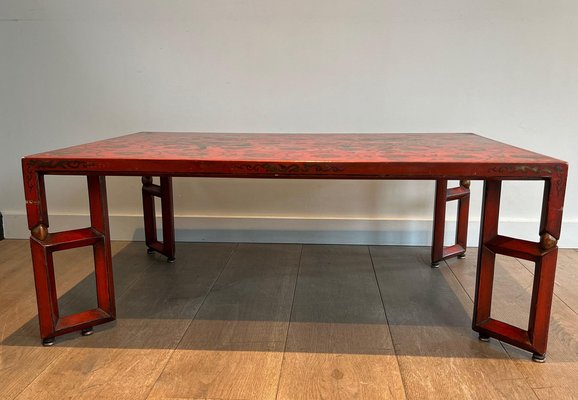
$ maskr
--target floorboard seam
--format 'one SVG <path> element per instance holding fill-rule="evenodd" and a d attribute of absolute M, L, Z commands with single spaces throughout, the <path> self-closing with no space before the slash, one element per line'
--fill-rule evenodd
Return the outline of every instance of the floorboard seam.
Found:
<path fill-rule="evenodd" d="M 41 377 L 50 367 L 53 364 L 58 360 L 64 356 L 64 353 L 56 357 L 41 370 L 36 376 L 33 380 L 32 380 L 20 391 L 18 393 L 14 398 L 14 399 L 18 398 L 21 394 L 25 392 L 28 387 L 29 387 Z M 92 274 L 94 274 L 94 271 L 90 271 L 87 275 L 80 279 L 76 284 L 77 285 L 85 279 Z M 71 287 L 71 288 L 60 296 L 58 297 L 60 298 L 70 291 L 74 286 Z M 72 350 L 67 349 L 66 353 Z M 52 350 L 56 350 L 54 349 L 50 349 L 49 351 Z M 134 280 L 138 280 L 138 278 Z"/>
<path fill-rule="evenodd" d="M 129 293 L 130 289 L 136 285 L 140 280 L 145 279 L 144 276 L 146 271 L 152 268 L 154 261 L 154 259 L 149 258 L 144 269 L 143 270 L 143 274 L 140 274 L 136 277 L 128 284 L 127 284 L 125 288 L 118 293 L 116 295 L 116 299 L 121 300 Z M 113 255 L 112 260 L 114 263 L 114 257 Z M 122 253 L 122 249 L 118 251 Z M 92 271 L 91 274 L 94 274 L 94 271 Z M 114 269 L 114 264 L 113 267 Z"/>
<path fill-rule="evenodd" d="M 556 298 L 567 307 L 570 311 L 578 316 L 578 311 L 576 311 L 569 305 L 559 296 L 554 291 L 554 297 Z"/>
<path fill-rule="evenodd" d="M 514 364 L 514 366 L 519 373 L 526 384 L 532 391 L 537 398 L 540 398 L 536 394 L 531 386 L 527 376 L 524 372 L 518 365 L 508 350 L 506 344 L 499 340 L 497 340 L 506 355 L 509 361 Z M 444 260 L 449 269 L 468 297 L 472 302 L 472 307 L 474 302 L 474 301 L 468 292 L 451 266 Z M 518 262 L 520 260 L 516 259 Z"/>
<path fill-rule="evenodd" d="M 408 399 L 406 387 L 406 383 L 402 373 L 401 372 L 401 367 L 397 353 L 394 339 L 391 331 L 384 300 L 379 282 L 376 271 L 372 253 L 371 250 L 371 246 L 367 246 L 367 248 L 370 258 L 371 263 L 379 293 L 385 318 L 395 357 L 398 368 L 398 370 L 402 384 L 405 398 Z"/>
<path fill-rule="evenodd" d="M 555 297 L 565 305 L 573 313 L 577 315 L 578 315 L 578 310 L 574 310 L 571 306 L 566 303 L 563 298 L 560 297 L 557 293 L 555 289 L 554 290 L 554 297 Z M 532 276 L 534 276 L 534 272 L 530 269 L 521 261 L 517 258 L 516 257 L 516 261 L 520 263 Z"/>
<path fill-rule="evenodd" d="M 536 389 L 541 389 L 539 388 L 534 388 L 530 386 L 530 388 L 532 391 L 532 392 L 537 399 L 541 399 L 541 398 L 538 394 L 537 392 L 536 394 Z"/>
<path fill-rule="evenodd" d="M 40 378 L 40 376 L 44 374 L 52 364 L 53 364 L 58 360 L 63 357 L 66 353 L 70 352 L 70 349 L 68 349 L 64 352 L 46 365 L 46 367 L 42 369 L 42 371 L 37 374 L 35 378 L 30 381 L 14 398 L 15 399 L 16 399 L 22 395 L 26 390 L 29 387 Z M 52 350 L 56 350 L 54 349 L 49 349 Z"/>
<path fill-rule="evenodd" d="M 446 260 L 443 260 L 443 261 L 446 265 L 456 280 L 462 288 L 462 289 L 466 295 L 470 300 L 472 302 L 472 306 L 474 304 L 474 300 L 470 295 L 467 290 L 458 277 L 453 270 L 453 268 L 448 264 Z"/>
<path fill-rule="evenodd" d="M 285 357 L 288 339 L 288 335 L 290 327 L 296 291 L 299 278 L 300 271 L 304 245 L 302 243 L 301 246 L 298 264 L 297 273 L 295 281 L 290 312 L 285 339 L 285 342 L 283 348 L 283 355 L 279 371 L 279 376 L 277 382 L 277 388 L 275 396 L 275 399 L 278 399 L 281 377 L 285 360 Z"/>
<path fill-rule="evenodd" d="M 447 260 L 444 260 L 450 271 L 456 280 L 462 288 L 462 289 L 466 295 L 470 300 L 472 303 L 472 308 L 474 304 L 474 299 L 470 296 L 468 292 L 456 274 L 453 270 L 453 269 L 447 262 Z M 511 362 L 514 362 L 514 360 L 511 356 L 507 349 L 505 344 L 502 341 L 498 340 L 498 342 L 506 355 Z M 529 385 L 526 377 L 520 369 L 516 366 L 516 368 L 520 373 L 526 381 L 529 387 Z"/>
<path fill-rule="evenodd" d="M 195 319 L 205 302 L 215 284 L 219 279 L 226 268 L 228 266 L 233 255 L 238 248 L 240 243 L 236 243 L 236 244 L 230 251 L 226 261 L 223 265 L 219 274 L 214 280 L 207 291 L 202 301 L 197 310 L 187 325 L 174 349 L 171 349 L 170 353 L 166 360 L 165 364 L 157 377 L 155 381 L 151 386 L 147 394 L 145 399 L 148 399 L 156 384 L 164 372 L 175 352 L 179 347 L 186 333 Z"/>

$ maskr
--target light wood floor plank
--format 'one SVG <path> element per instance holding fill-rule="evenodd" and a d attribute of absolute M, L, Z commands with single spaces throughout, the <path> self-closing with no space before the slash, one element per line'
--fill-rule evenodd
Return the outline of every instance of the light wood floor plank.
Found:
<path fill-rule="evenodd" d="M 275 395 L 283 353 L 301 250 L 301 245 L 255 245 L 241 245 L 233 254 L 227 266 L 215 284 L 151 392 L 150 398 L 211 398 L 234 399 L 273 399 Z"/>
<path fill-rule="evenodd" d="M 281 378 L 277 399 L 289 400 L 328 399 L 406 399 L 405 394 L 395 355 L 374 354 L 314 353 L 286 352 L 284 358 Z"/>
<path fill-rule="evenodd" d="M 323 246 L 309 245 L 304 246 L 278 392 L 278 399 L 404 399 L 405 395 L 384 312 L 367 246 Z"/>
<path fill-rule="evenodd" d="M 55 349 L 39 346 L 37 341 L 37 346 L 32 346 L 0 345 L 0 399 L 14 399 L 29 385 L 47 368 L 54 362 L 62 357 L 69 356 L 69 349 Z"/>
<path fill-rule="evenodd" d="M 508 393 L 509 398 L 531 399 L 536 397 L 530 387 L 523 382 L 524 376 L 519 372 L 502 347 L 497 343 L 481 343 L 471 329 L 471 313 L 473 305 L 471 300 L 448 268 L 433 269 L 429 267 L 429 248 L 378 246 L 371 249 L 393 340 L 408 398 L 413 399 L 430 398 L 434 393 L 436 398 L 458 398 L 491 399 L 502 398 L 503 393 Z"/>
<path fill-rule="evenodd" d="M 168 264 L 163 256 L 147 255 L 143 243 L 113 242 L 113 261 L 119 321 L 98 327 L 94 336 L 64 335 L 53 348 L 40 347 L 33 277 L 28 240 L 0 240 L 0 399 L 72 398 L 185 399 L 355 399 L 392 398 L 545 399 L 578 399 L 578 320 L 576 307 L 578 251 L 560 250 L 547 363 L 533 364 L 528 353 L 492 340 L 489 344 L 479 342 L 470 327 L 476 258 L 475 249 L 469 249 L 467 260 L 452 260 L 438 270 L 429 269 L 429 249 L 389 247 L 370 247 L 379 280 L 375 280 L 367 246 L 243 245 L 231 256 L 236 244 L 178 244 L 176 264 Z M 522 261 L 500 257 L 496 271 L 494 314 L 525 327 L 533 266 Z M 94 283 L 92 260 L 83 248 L 57 253 L 57 276 L 61 307 L 67 313 L 94 303 Z"/>
<path fill-rule="evenodd" d="M 170 350 L 146 350 L 101 348 L 97 350 L 85 349 L 68 349 L 69 353 L 54 362 L 16 398 L 20 400 L 27 399 L 75 399 L 80 398 L 103 399 L 145 399 L 152 386 L 160 374 L 170 355 Z"/>
<path fill-rule="evenodd" d="M 226 351 L 206 350 L 183 350 L 179 349 L 173 353 L 168 364 L 158 380 L 148 398 L 153 399 L 180 398 L 214 398 L 231 400 L 236 399 L 274 399 L 277 387 L 278 376 L 283 354 L 279 351 L 264 351 L 260 349 L 255 351 L 237 350 Z"/>
<path fill-rule="evenodd" d="M 225 264 L 234 245 L 226 244 L 187 245 L 179 249 L 182 260 L 174 264 L 168 264 L 164 259 L 147 256 L 144 247 L 140 246 L 136 255 L 131 247 L 126 253 L 118 252 L 113 262 L 121 262 L 116 271 L 124 275 L 120 287 L 124 294 L 116 301 L 119 310 L 117 323 L 96 328 L 96 333 L 91 336 L 67 335 L 66 340 L 58 340 L 56 347 L 68 346 L 73 358 L 63 357 L 55 361 L 18 397 L 22 399 L 47 398 L 76 398 L 145 399 L 165 366 L 203 300 Z M 84 280 L 68 294 L 66 303 L 84 304 L 87 300 L 81 294 L 93 287 L 93 278 Z M 130 275 L 139 276 L 131 280 Z"/>
<path fill-rule="evenodd" d="M 22 262 L 29 262 L 30 258 L 30 251 L 29 242 L 26 240 L 0 240 L 0 288 L 2 287 L 4 279 L 5 279 L 16 274 L 20 271 L 20 266 Z"/>
<path fill-rule="evenodd" d="M 119 347 L 130 348 L 156 348 L 175 349 L 224 266 L 236 245 L 232 244 L 191 244 L 183 246 L 179 244 L 177 248 L 178 258 L 174 264 L 167 263 L 165 257 L 147 255 L 142 246 L 139 247 L 141 263 L 129 264 L 129 270 L 122 271 L 128 286 L 117 299 L 117 320 L 112 324 L 106 324 L 95 328 L 96 334 L 89 337 L 76 337 L 71 345 L 98 347 L 108 347 L 110 342 Z M 128 275 L 134 275 L 134 279 L 128 279 Z M 119 260 L 119 267 L 124 264 Z"/>

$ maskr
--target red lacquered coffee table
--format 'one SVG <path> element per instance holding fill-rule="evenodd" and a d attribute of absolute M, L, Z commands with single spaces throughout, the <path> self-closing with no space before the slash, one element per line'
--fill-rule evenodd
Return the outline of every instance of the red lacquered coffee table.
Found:
<path fill-rule="evenodd" d="M 56 336 L 79 330 L 85 335 L 92 333 L 92 327 L 116 319 L 105 181 L 106 175 L 124 175 L 141 176 L 147 251 L 158 251 L 174 262 L 175 255 L 171 178 L 175 176 L 249 178 L 333 179 L 407 179 L 436 180 L 432 266 L 437 266 L 442 259 L 465 255 L 470 180 L 484 180 L 484 189 L 473 318 L 472 326 L 482 341 L 493 337 L 532 352 L 534 361 L 544 361 L 546 350 L 557 255 L 568 166 L 565 162 L 468 133 L 416 134 L 237 134 L 144 132 L 24 157 L 22 161 L 27 212 L 37 297 L 41 339 L 45 345 L 52 345 Z M 528 328 L 522 329 L 491 318 L 492 288 L 496 253 L 535 262 L 534 280 Z M 52 252 L 93 245 L 98 304 L 97 308 L 66 316 L 59 315 Z M 503 180 L 544 180 L 544 193 L 538 242 L 534 242 L 498 235 L 498 227 L 501 184 Z M 87 175 L 91 226 L 71 231 L 49 233 L 44 178 L 46 174 Z M 456 245 L 443 247 L 446 201 L 459 200 Z M 163 242 L 157 241 L 154 210 L 154 196 L 160 197 L 163 211 Z M 448 189 L 447 180 L 460 180 L 460 186 Z M 153 184 L 152 176 L 160 176 L 160 184 Z"/>

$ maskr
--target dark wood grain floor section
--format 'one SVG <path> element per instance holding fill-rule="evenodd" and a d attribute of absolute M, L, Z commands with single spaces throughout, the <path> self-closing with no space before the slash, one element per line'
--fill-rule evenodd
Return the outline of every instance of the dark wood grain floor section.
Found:
<path fill-rule="evenodd" d="M 58 399 L 71 398 L 138 399 L 568 399 L 578 399 L 578 250 L 560 251 L 547 362 L 543 365 L 530 362 L 529 354 L 495 340 L 482 344 L 470 327 L 475 273 L 475 249 L 469 250 L 467 259 L 450 261 L 437 270 L 429 268 L 429 248 L 382 246 L 339 246 L 280 244 L 178 244 L 178 263 L 168 264 L 161 256 L 147 255 L 142 243 L 114 242 L 113 247 L 118 321 L 97 328 L 94 335 L 86 338 L 74 333 L 57 339 L 56 347 L 44 348 L 39 344 L 33 279 L 27 241 L 5 240 L 0 243 L 0 399 Z M 497 262 L 493 313 L 524 328 L 527 323 L 533 264 L 501 256 Z M 82 248 L 58 254 L 57 265 L 59 304 L 66 313 L 95 304 L 91 259 Z"/>

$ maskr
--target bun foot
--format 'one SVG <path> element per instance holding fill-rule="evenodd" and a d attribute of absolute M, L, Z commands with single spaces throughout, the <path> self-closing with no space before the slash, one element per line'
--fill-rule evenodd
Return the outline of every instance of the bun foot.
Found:
<path fill-rule="evenodd" d="M 532 357 L 532 361 L 539 363 L 544 363 L 545 361 L 545 354 L 542 354 L 534 353 Z"/>
<path fill-rule="evenodd" d="M 490 337 L 488 335 L 480 334 L 479 335 L 479 340 L 483 342 L 488 342 L 490 341 Z"/>
<path fill-rule="evenodd" d="M 94 332 L 93 328 L 91 327 L 87 328 L 85 328 L 81 330 L 81 335 L 84 336 L 89 336 L 93 334 Z"/>

